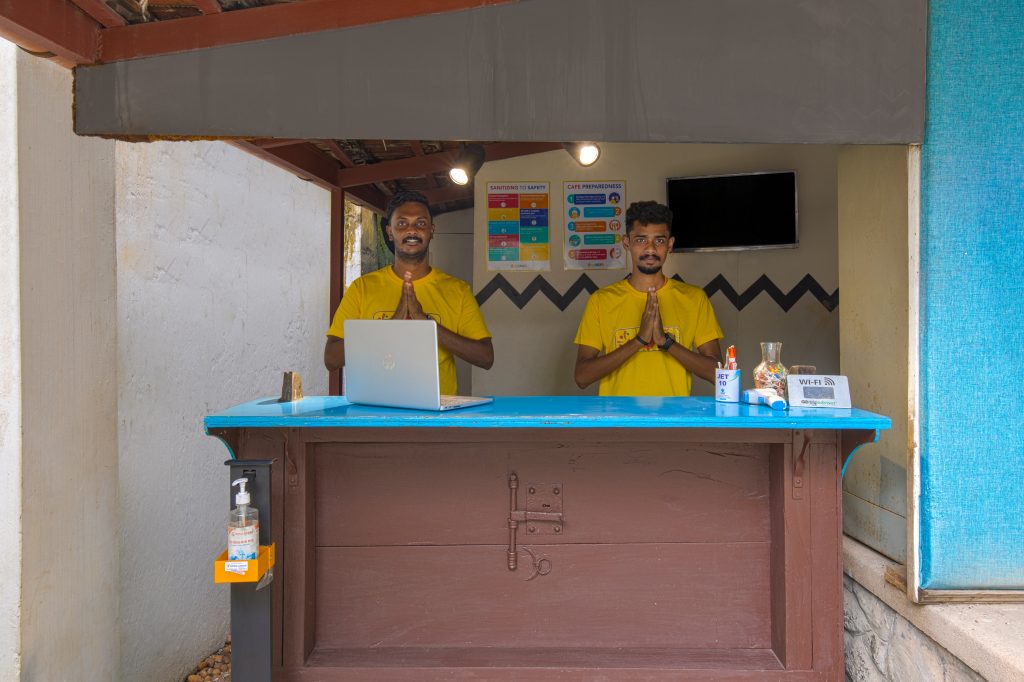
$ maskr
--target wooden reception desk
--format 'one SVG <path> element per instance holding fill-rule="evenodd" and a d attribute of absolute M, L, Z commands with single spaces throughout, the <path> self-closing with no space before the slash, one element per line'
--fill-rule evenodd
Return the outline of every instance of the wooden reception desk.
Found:
<path fill-rule="evenodd" d="M 349 405 L 343 397 L 308 397 L 299 402 L 254 401 L 206 418 L 207 432 L 222 439 L 237 459 L 277 459 L 272 468 L 271 517 L 278 558 L 273 597 L 273 676 L 275 680 L 766 680 L 843 680 L 843 623 L 840 550 L 842 461 L 859 445 L 875 441 L 890 419 L 860 410 L 796 409 L 782 412 L 697 398 L 508 397 L 482 407 L 437 413 Z"/>

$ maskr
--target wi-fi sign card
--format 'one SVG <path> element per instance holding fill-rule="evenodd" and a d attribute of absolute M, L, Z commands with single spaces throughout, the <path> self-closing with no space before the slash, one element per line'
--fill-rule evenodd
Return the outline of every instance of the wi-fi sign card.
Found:
<path fill-rule="evenodd" d="M 789 375 L 787 379 L 787 388 L 790 407 L 829 408 L 852 408 L 847 376 L 837 375 Z"/>

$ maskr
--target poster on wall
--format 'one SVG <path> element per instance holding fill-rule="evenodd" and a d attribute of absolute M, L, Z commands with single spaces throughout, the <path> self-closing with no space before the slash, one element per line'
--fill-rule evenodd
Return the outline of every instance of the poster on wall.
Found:
<path fill-rule="evenodd" d="M 566 270 L 593 269 L 613 269 L 625 267 L 625 256 L 621 238 L 624 233 L 625 181 L 595 182 L 564 181 L 564 214 L 566 229 L 563 250 Z"/>
<path fill-rule="evenodd" d="M 487 270 L 550 270 L 549 193 L 549 182 L 492 182 L 487 184 L 487 215 L 488 237 Z"/>

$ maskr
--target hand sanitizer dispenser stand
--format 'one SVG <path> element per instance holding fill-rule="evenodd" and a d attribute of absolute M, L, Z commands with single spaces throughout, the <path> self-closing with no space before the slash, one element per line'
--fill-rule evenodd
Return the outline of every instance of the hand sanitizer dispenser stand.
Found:
<path fill-rule="evenodd" d="M 273 561 L 271 498 L 271 467 L 275 460 L 230 460 L 224 463 L 230 467 L 229 482 L 245 477 L 252 504 L 261 515 L 259 529 L 260 562 L 249 562 L 261 567 L 268 566 L 256 582 L 231 582 L 230 613 L 232 644 L 232 678 L 247 682 L 271 682 L 272 662 L 272 601 Z M 229 503 L 234 507 L 234 490 L 230 488 Z M 223 574 L 222 566 L 217 568 L 218 575 Z"/>

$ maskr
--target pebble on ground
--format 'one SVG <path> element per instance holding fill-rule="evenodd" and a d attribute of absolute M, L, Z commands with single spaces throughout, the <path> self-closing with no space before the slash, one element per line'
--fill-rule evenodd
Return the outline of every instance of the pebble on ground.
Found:
<path fill-rule="evenodd" d="M 231 682 L 231 639 L 229 635 L 225 644 L 214 653 L 200 661 L 194 671 L 186 677 L 185 682 Z"/>

